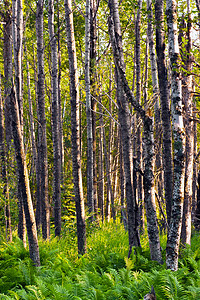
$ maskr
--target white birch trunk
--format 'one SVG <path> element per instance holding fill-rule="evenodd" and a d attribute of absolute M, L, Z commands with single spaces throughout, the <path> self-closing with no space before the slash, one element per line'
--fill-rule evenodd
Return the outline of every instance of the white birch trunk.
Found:
<path fill-rule="evenodd" d="M 176 11 L 177 7 L 177 4 L 175 0 L 166 0 L 167 8 L 166 12 L 168 20 L 168 36 L 169 50 L 171 69 L 171 90 L 172 112 L 172 120 L 174 143 L 174 179 L 173 198 L 171 219 L 170 226 L 168 234 L 166 252 L 166 264 L 168 268 L 174 271 L 178 269 L 178 255 L 180 240 L 181 228 L 182 222 L 183 206 L 184 192 L 185 170 L 185 133 L 183 121 L 182 108 L 182 91 L 179 67 L 178 63 L 179 55 L 178 35 L 177 28 L 177 15 Z"/>

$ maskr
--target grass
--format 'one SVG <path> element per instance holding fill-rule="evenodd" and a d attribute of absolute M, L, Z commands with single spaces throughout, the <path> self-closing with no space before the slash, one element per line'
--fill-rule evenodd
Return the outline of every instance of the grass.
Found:
<path fill-rule="evenodd" d="M 128 250 L 128 237 L 121 224 L 117 224 L 109 223 L 92 229 L 87 239 L 87 253 L 78 259 L 76 240 L 74 232 L 66 232 L 60 239 L 54 238 L 45 242 L 40 239 L 40 245 L 41 267 L 37 268 L 33 267 L 27 250 L 23 248 L 21 241 L 15 236 L 14 242 L 8 244 L 2 241 L 0 245 L 0 299 L 26 299 L 30 300 L 35 299 L 55 299 L 60 300 L 65 299 L 69 300 L 82 299 L 114 300 L 121 299 L 143 299 L 144 295 L 150 291 L 153 284 L 158 300 L 173 299 L 181 300 L 200 299 L 200 260 L 199 233 L 194 234 L 192 238 L 192 245 L 182 250 L 180 256 L 179 269 L 176 273 L 165 269 L 165 265 L 160 265 L 150 260 L 150 255 L 148 247 L 148 239 L 145 235 L 141 237 L 142 249 L 134 249 L 130 259 L 127 258 Z M 161 239 L 162 248 L 165 249 L 166 240 L 166 236 L 162 236 Z M 163 258 L 165 258 L 165 250 L 163 250 Z"/>

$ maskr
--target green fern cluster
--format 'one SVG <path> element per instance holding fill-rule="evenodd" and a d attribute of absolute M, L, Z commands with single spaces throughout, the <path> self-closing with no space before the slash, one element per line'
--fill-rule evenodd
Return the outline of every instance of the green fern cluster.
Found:
<path fill-rule="evenodd" d="M 134 249 L 130 259 L 127 258 L 128 248 L 128 237 L 120 223 L 114 224 L 110 223 L 105 225 L 101 225 L 92 232 L 88 239 L 88 249 L 87 254 L 78 259 L 75 236 L 69 232 L 59 239 L 54 238 L 49 242 L 40 241 L 40 251 L 42 266 L 36 269 L 32 265 L 27 252 L 17 238 L 12 244 L 1 244 L 0 249 L 0 299 L 19 299 L 28 300 L 37 299 L 41 300 L 45 299 L 68 300 L 73 299 L 92 300 L 143 299 L 144 296 L 151 288 L 153 284 L 158 300 L 172 299 L 175 300 L 181 299 L 182 300 L 199 299 L 200 291 L 200 259 L 199 234 L 195 235 L 192 240 L 192 246 L 182 250 L 179 265 L 179 269 L 176 273 L 165 269 L 164 265 L 162 266 L 150 260 L 149 250 L 147 246 L 145 235 L 142 240 L 142 250 Z M 163 236 L 162 240 L 163 246 L 167 238 Z"/>

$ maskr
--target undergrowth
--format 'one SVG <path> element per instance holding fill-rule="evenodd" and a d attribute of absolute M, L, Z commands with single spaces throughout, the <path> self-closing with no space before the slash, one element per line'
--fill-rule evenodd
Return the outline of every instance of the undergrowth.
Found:
<path fill-rule="evenodd" d="M 87 239 L 87 253 L 78 259 L 75 232 L 66 232 L 60 239 L 54 238 L 45 242 L 41 239 L 39 243 L 40 247 L 41 267 L 36 269 L 29 258 L 28 250 L 24 249 L 21 241 L 16 236 L 11 244 L 1 241 L 0 248 L 0 299 L 20 299 L 29 300 L 36 299 L 40 300 L 45 299 L 67 300 L 74 299 L 92 300 L 143 299 L 144 295 L 151 289 L 151 285 L 153 285 L 157 296 L 157 300 L 171 299 L 175 300 L 182 299 L 180 300 L 200 299 L 200 257 L 199 234 L 195 233 L 192 238 L 192 245 L 182 250 L 180 254 L 179 269 L 176 273 L 166 269 L 166 266 L 151 261 L 148 246 L 148 239 L 146 235 L 141 237 L 142 249 L 134 249 L 130 259 L 127 258 L 128 250 L 128 237 L 121 224 L 117 224 L 109 223 L 92 229 Z M 165 254 L 166 236 L 162 236 L 161 241 L 163 252 L 163 259 L 165 259 Z"/>

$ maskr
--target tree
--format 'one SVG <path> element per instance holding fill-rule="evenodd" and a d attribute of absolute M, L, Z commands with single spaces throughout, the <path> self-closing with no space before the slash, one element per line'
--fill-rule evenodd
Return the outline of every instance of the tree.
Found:
<path fill-rule="evenodd" d="M 93 186 L 94 182 L 93 171 L 93 140 L 92 119 L 91 101 L 90 82 L 90 24 L 91 20 L 90 9 L 91 7 L 90 0 L 86 0 L 85 26 L 85 80 L 86 102 L 86 107 L 87 129 L 87 203 L 90 215 L 94 213 L 94 199 Z M 93 215 L 91 215 L 91 219 L 93 219 Z"/>
<path fill-rule="evenodd" d="M 53 181 L 54 187 L 53 191 L 54 211 L 55 236 L 59 236 L 61 231 L 61 190 L 60 186 L 61 182 L 61 151 L 60 146 L 61 144 L 60 139 L 60 135 L 59 128 L 60 130 L 59 116 L 60 110 L 59 112 L 58 85 L 58 63 L 57 44 L 56 37 L 54 31 L 54 0 L 49 0 L 48 5 L 48 22 L 50 42 L 51 47 L 52 77 L 52 130 L 53 144 L 54 166 L 54 177 Z"/>
<path fill-rule="evenodd" d="M 47 152 L 46 129 L 45 103 L 45 98 L 44 81 L 45 77 L 44 72 L 44 52 L 43 29 L 43 0 L 38 0 L 37 4 L 36 23 L 37 49 L 38 72 L 37 93 L 38 106 L 37 110 L 38 114 L 38 166 L 40 182 L 40 196 L 37 200 L 37 223 L 38 229 L 42 222 L 42 232 L 44 240 L 50 238 L 50 211 L 48 195 L 48 169 Z"/>
<path fill-rule="evenodd" d="M 35 266 L 40 266 L 39 248 L 38 244 L 36 224 L 34 213 L 31 196 L 29 181 L 28 173 L 24 148 L 22 132 L 21 131 L 21 127 L 18 104 L 14 87 L 13 86 L 11 93 L 8 97 L 7 102 L 8 108 L 10 112 L 11 123 L 12 127 L 12 131 L 15 149 L 17 165 L 18 175 L 18 180 L 23 201 L 23 206 L 25 214 L 27 232 L 29 244 L 29 250 L 30 256 Z"/>
<path fill-rule="evenodd" d="M 192 212 L 193 180 L 194 151 L 194 141 L 193 122 L 191 121 L 193 116 L 193 98 L 192 94 L 193 90 L 192 75 L 191 76 L 192 68 L 192 61 L 191 52 L 192 48 L 191 31 L 192 22 L 191 18 L 190 1 L 187 1 L 187 24 L 185 24 L 184 17 L 182 22 L 183 24 L 183 28 L 180 28 L 180 39 L 181 39 L 180 46 L 181 47 L 183 35 L 185 34 L 182 32 L 186 28 L 186 37 L 187 43 L 185 48 L 186 49 L 182 48 L 182 58 L 185 71 L 182 72 L 182 79 L 183 102 L 185 110 L 184 122 L 186 139 L 185 173 L 184 198 L 183 214 L 182 227 L 181 237 L 181 241 L 184 245 L 187 244 L 191 245 L 191 229 L 192 225 L 191 222 Z"/>
<path fill-rule="evenodd" d="M 166 0 L 167 8 L 166 12 L 167 16 L 168 32 L 169 53 L 170 57 L 171 77 L 171 90 L 172 112 L 172 123 L 174 143 L 174 175 L 173 198 L 171 217 L 170 225 L 168 234 L 166 252 L 166 264 L 168 268 L 174 271 L 178 269 L 178 255 L 180 240 L 183 210 L 184 189 L 185 173 L 185 133 L 183 121 L 182 102 L 181 83 L 179 61 L 179 47 L 178 43 L 177 22 L 177 5 L 176 1 L 172 0 Z"/>
<path fill-rule="evenodd" d="M 171 214 L 173 183 L 173 174 L 172 151 L 172 138 L 171 127 L 170 108 L 170 104 L 168 86 L 168 78 L 166 62 L 165 55 L 165 34 L 164 25 L 163 0 L 156 0 L 155 5 L 155 10 L 156 32 L 156 46 L 157 62 L 158 76 L 159 88 L 161 107 L 161 115 L 163 135 L 163 158 L 164 180 L 164 184 L 165 196 L 167 219 L 169 225 L 170 222 Z"/>
<path fill-rule="evenodd" d="M 13 41 L 14 63 L 15 75 L 16 95 L 19 107 L 20 119 L 22 133 L 23 135 L 23 109 L 22 86 L 22 50 L 23 28 L 23 20 L 22 1 L 20 0 L 13 0 L 12 3 L 12 33 Z M 24 209 L 23 205 L 22 192 L 20 189 L 20 183 L 18 183 L 18 203 L 19 213 L 18 234 L 20 238 L 23 242 L 25 247 L 26 245 L 25 221 Z"/>
<path fill-rule="evenodd" d="M 74 33 L 73 15 L 71 3 L 71 0 L 65 0 L 65 14 L 67 37 L 68 57 L 69 61 L 70 81 L 71 112 L 71 132 L 72 152 L 73 174 L 74 192 L 75 196 L 76 208 L 77 232 L 78 240 L 78 250 L 79 254 L 84 254 L 86 251 L 86 234 L 85 219 L 84 202 L 83 195 L 82 176 L 81 167 L 80 144 L 80 139 L 79 127 L 80 123 L 79 106 L 79 94 L 78 71 L 77 66 L 76 47 Z"/>

